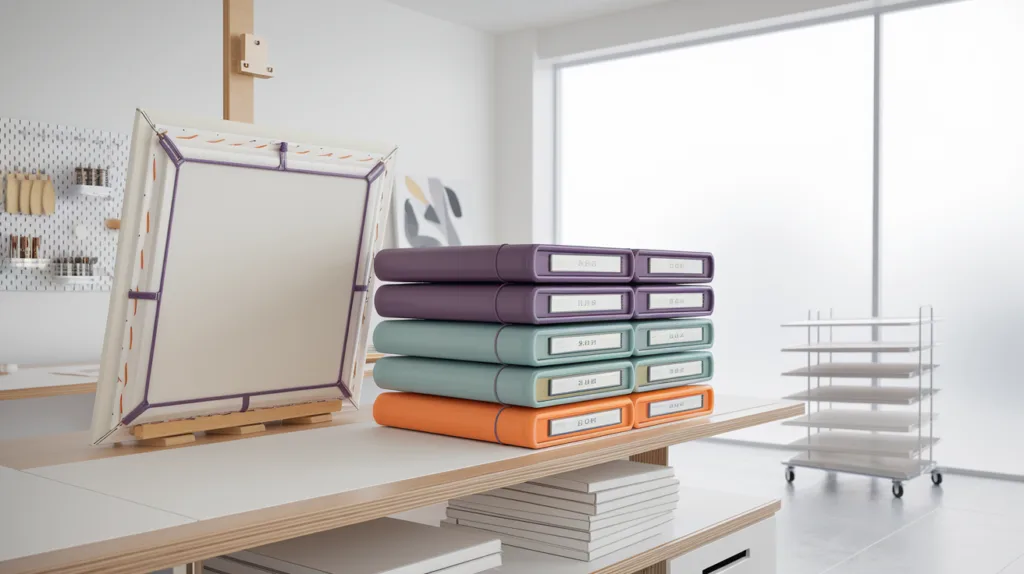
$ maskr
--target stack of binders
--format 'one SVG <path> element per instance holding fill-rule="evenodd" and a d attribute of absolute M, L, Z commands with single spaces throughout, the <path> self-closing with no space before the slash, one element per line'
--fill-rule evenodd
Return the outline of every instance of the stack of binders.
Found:
<path fill-rule="evenodd" d="M 672 468 L 622 460 L 618 460 L 599 465 L 449 501 L 443 526 L 471 529 L 498 536 L 502 544 L 584 561 L 591 561 L 659 534 L 665 524 L 672 521 L 679 498 L 679 485 Z"/>
<path fill-rule="evenodd" d="M 633 396 L 635 429 L 689 418 L 714 411 L 714 394 L 710 385 L 700 384 L 710 381 L 714 372 L 714 359 L 710 351 L 714 338 L 713 324 L 709 318 L 696 318 L 710 315 L 714 305 L 714 294 L 709 284 L 714 274 L 714 259 L 710 253 L 645 250 L 634 250 L 634 282 L 641 285 L 636 287 L 637 305 L 646 311 L 637 315 L 634 324 L 634 351 L 632 361 L 637 379 Z M 673 314 L 676 310 L 692 310 L 687 315 Z"/>
<path fill-rule="evenodd" d="M 540 245 L 489 246 L 383 250 L 377 256 L 373 267 L 379 279 L 406 283 L 383 286 L 374 300 L 380 316 L 417 320 L 384 321 L 375 329 L 373 343 L 379 352 L 395 355 L 378 360 L 373 377 L 380 388 L 401 392 L 381 394 L 374 406 L 374 418 L 383 425 L 533 448 L 562 444 L 710 412 L 714 406 L 710 386 L 679 387 L 711 379 L 711 353 L 679 354 L 681 350 L 710 348 L 712 335 L 711 321 L 678 318 L 710 315 L 714 305 L 712 288 L 683 282 L 710 280 L 714 262 L 709 254 Z"/>

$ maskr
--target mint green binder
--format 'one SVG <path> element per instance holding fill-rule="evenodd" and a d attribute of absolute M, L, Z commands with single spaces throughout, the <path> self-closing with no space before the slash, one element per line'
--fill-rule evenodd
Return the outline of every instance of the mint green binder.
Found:
<path fill-rule="evenodd" d="M 599 323 L 543 326 L 416 320 L 388 320 L 379 324 L 373 334 L 374 347 L 380 353 L 433 358 L 528 366 L 541 366 L 630 357 L 633 351 L 633 327 L 628 323 Z"/>
<path fill-rule="evenodd" d="M 708 349 L 712 347 L 714 340 L 714 330 L 712 320 L 703 318 L 691 318 L 687 319 L 674 319 L 650 321 L 636 321 L 632 322 L 634 330 L 634 355 L 640 356 Z"/>
<path fill-rule="evenodd" d="M 705 351 L 686 352 L 642 357 L 635 357 L 631 360 L 634 366 L 636 381 L 634 392 L 643 392 L 692 384 L 706 382 L 712 379 L 714 372 L 714 362 L 712 353 Z"/>
<path fill-rule="evenodd" d="M 536 408 L 584 401 L 632 393 L 635 381 L 633 367 L 629 360 L 600 361 L 558 366 L 528 367 L 401 356 L 381 358 L 374 366 L 374 382 L 382 389 L 433 395 Z"/>

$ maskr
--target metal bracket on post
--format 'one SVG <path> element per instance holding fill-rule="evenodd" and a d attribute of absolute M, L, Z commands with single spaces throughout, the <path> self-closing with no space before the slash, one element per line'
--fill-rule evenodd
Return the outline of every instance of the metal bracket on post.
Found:
<path fill-rule="evenodd" d="M 274 67 L 267 64 L 267 59 L 268 51 L 265 39 L 256 35 L 247 33 L 242 35 L 241 39 L 242 43 L 241 57 L 236 71 L 240 73 L 262 78 L 272 78 L 274 75 Z"/>

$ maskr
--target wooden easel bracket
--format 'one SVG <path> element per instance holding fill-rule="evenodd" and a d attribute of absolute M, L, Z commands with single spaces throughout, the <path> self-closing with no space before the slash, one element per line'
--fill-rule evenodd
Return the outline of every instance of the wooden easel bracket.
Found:
<path fill-rule="evenodd" d="M 264 38 L 251 34 L 241 34 L 241 57 L 236 72 L 262 78 L 271 78 L 274 74 L 274 68 L 267 63 L 267 56 L 268 52 L 266 42 Z"/>

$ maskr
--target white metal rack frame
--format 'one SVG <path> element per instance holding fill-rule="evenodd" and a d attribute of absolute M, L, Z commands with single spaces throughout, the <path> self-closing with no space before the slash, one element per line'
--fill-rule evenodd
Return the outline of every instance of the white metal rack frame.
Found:
<path fill-rule="evenodd" d="M 807 329 L 806 344 L 785 347 L 781 351 L 806 354 L 806 366 L 785 372 L 782 376 L 797 376 L 806 378 L 806 390 L 784 398 L 807 402 L 807 414 L 784 422 L 788 426 L 806 427 L 807 435 L 790 444 L 799 454 L 784 462 L 787 482 L 795 481 L 795 466 L 891 479 L 893 495 L 899 498 L 904 494 L 903 482 L 929 472 L 935 486 L 943 482 L 935 463 L 933 449 L 939 439 L 934 436 L 933 425 L 936 415 L 934 411 L 934 370 L 938 367 L 934 359 L 934 325 L 937 321 L 931 304 L 919 308 L 917 317 L 849 319 L 823 318 L 820 312 L 809 311 L 807 320 L 782 325 Z M 908 342 L 833 342 L 834 327 L 917 327 L 917 340 Z M 833 361 L 833 356 L 840 353 L 871 353 L 872 362 L 849 362 Z M 897 363 L 877 361 L 882 353 L 915 353 L 916 361 Z M 833 384 L 833 379 L 871 379 L 871 385 Z M 917 386 L 882 386 L 882 380 L 915 380 Z M 871 405 L 871 410 L 832 409 L 834 403 L 844 404 Z M 916 411 L 878 410 L 880 406 L 917 406 Z M 822 338 L 824 328 L 827 339 Z"/>

